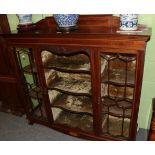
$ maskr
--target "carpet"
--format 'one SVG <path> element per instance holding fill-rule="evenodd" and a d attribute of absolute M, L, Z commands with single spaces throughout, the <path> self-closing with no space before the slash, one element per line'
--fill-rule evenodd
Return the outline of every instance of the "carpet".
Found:
<path fill-rule="evenodd" d="M 11 114 L 0 112 L 0 141 L 84 141 L 84 139 L 82 139 L 70 136 L 57 131 L 42 125 L 37 124 L 29 125 L 25 115 L 21 117 L 16 116 Z M 138 141 L 146 141 L 147 139 L 148 131 L 144 129 L 139 129 L 136 139 Z"/>

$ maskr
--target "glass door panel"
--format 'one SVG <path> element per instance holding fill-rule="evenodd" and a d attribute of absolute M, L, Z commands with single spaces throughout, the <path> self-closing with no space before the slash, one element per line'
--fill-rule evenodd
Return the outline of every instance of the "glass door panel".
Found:
<path fill-rule="evenodd" d="M 93 132 L 93 120 L 92 99 L 91 73 L 90 70 L 91 70 L 89 56 L 86 52 L 79 52 L 81 53 L 76 52 L 76 54 L 71 52 L 69 53 L 62 53 L 55 51 L 51 51 L 43 50 L 41 56 L 42 54 L 42 63 L 43 63 L 45 79 L 48 90 L 49 99 L 52 113 L 55 124 L 67 126 L 71 128 L 77 128 L 84 131 L 89 132 Z M 71 51 L 71 49 L 68 50 Z"/>
<path fill-rule="evenodd" d="M 32 49 L 26 48 L 17 48 L 15 49 L 19 65 L 20 69 L 20 70 L 22 73 L 23 80 L 24 82 L 24 86 L 28 100 L 29 101 L 27 104 L 28 110 L 31 116 L 35 117 L 36 118 L 47 120 L 47 118 L 45 110 L 43 98 L 42 94 L 38 81 L 38 73 L 37 73 L 32 52 Z"/>
<path fill-rule="evenodd" d="M 136 61 L 136 55 L 130 54 L 112 53 L 108 53 L 104 52 L 100 54 L 101 62 L 101 94 L 102 116 L 102 133 L 103 135 L 107 135 L 114 136 L 122 138 L 128 138 L 130 133 L 131 116 L 132 112 L 133 103 L 135 86 Z"/>

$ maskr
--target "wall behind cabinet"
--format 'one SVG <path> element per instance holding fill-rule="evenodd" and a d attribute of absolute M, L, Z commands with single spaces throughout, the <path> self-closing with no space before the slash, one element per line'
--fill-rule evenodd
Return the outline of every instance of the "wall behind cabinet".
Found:
<path fill-rule="evenodd" d="M 154 70 L 155 66 L 155 14 L 140 14 L 139 17 L 139 23 L 141 24 L 145 24 L 152 28 L 152 35 L 151 39 L 148 44 L 146 52 L 146 56 L 145 63 L 143 81 L 142 90 L 140 106 L 138 120 L 138 127 L 141 128 L 145 128 L 145 129 L 149 128 L 150 124 L 151 116 L 152 102 L 152 98 L 155 97 L 155 68 Z M 18 20 L 15 14 L 8 14 L 7 16 L 10 24 L 11 30 L 16 30 L 17 24 L 18 24 Z M 33 14 L 33 22 L 35 22 L 47 16 L 49 16 L 49 14 Z M 22 60 L 25 61 L 27 60 Z"/>

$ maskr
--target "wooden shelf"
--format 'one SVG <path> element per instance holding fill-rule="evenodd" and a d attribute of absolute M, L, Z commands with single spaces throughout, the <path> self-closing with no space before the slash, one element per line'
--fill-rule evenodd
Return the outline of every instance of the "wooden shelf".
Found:
<path fill-rule="evenodd" d="M 58 95 L 56 99 L 55 99 L 51 105 L 53 107 L 61 108 L 61 109 L 77 113 L 85 113 L 91 115 L 93 115 L 92 106 L 92 102 L 91 98 L 83 96 L 76 96 L 61 94 L 62 95 Z"/>
<path fill-rule="evenodd" d="M 85 73 L 90 74 L 90 63 L 89 56 L 84 54 L 81 54 L 80 51 L 75 53 L 71 53 L 66 55 L 65 53 L 61 52 L 61 54 L 57 51 L 51 51 L 53 52 L 47 51 L 43 51 L 42 54 L 42 59 L 44 68 L 49 69 L 53 69 L 64 72 L 81 73 Z M 55 50 L 61 50 L 59 49 L 52 49 Z M 69 53 L 71 49 L 68 49 L 69 51 Z M 64 50 L 62 49 L 61 49 L 62 51 Z"/>
<path fill-rule="evenodd" d="M 130 125 L 130 119 L 126 118 L 124 120 L 121 118 L 105 115 L 104 117 L 103 115 L 102 128 L 102 134 L 104 135 L 106 134 L 112 136 L 123 138 L 127 138 L 129 137 Z M 123 123 L 124 121 L 123 125 L 124 124 L 122 127 L 122 121 Z"/>
<path fill-rule="evenodd" d="M 103 109 L 102 113 L 105 114 L 107 114 L 117 117 L 127 118 L 131 118 L 131 109 L 128 109 L 124 110 L 124 115 L 123 113 L 123 109 L 119 108 L 117 105 L 109 107 L 109 113 L 108 111 L 108 107 L 103 105 Z"/>
<path fill-rule="evenodd" d="M 53 90 L 57 90 L 62 92 L 65 93 L 77 95 L 82 95 L 91 96 L 91 82 L 89 81 L 87 81 L 83 79 L 79 80 L 81 79 L 66 78 L 62 77 L 60 78 L 59 78 L 55 81 L 53 82 L 51 81 L 48 86 L 48 89 Z"/>
<path fill-rule="evenodd" d="M 28 65 L 24 67 L 23 70 L 25 72 L 31 74 L 33 73 L 37 73 L 36 68 L 33 64 L 32 66 L 32 70 L 31 68 L 31 65 Z"/>
<path fill-rule="evenodd" d="M 134 88 L 132 87 L 123 86 L 110 84 L 106 83 L 105 85 L 105 83 L 101 83 L 101 95 L 102 97 L 106 96 L 110 96 L 112 98 L 119 98 L 119 99 L 123 98 L 121 99 L 125 98 L 129 100 L 129 101 L 132 100 L 133 100 L 134 94 Z"/>
<path fill-rule="evenodd" d="M 116 70 L 110 70 L 109 75 L 109 80 L 108 77 L 108 71 L 107 71 L 103 73 L 101 79 L 102 77 L 102 82 L 105 83 L 113 84 L 114 85 L 123 86 L 134 87 L 135 85 L 135 71 L 128 71 L 127 74 L 127 82 L 126 80 L 125 82 L 126 78 L 125 70 L 118 69 Z"/>
<path fill-rule="evenodd" d="M 103 114 L 107 114 L 117 117 L 127 118 L 131 118 L 131 114 L 132 110 L 131 111 L 132 107 L 132 104 L 130 102 L 124 101 L 120 101 L 116 103 L 115 101 L 111 99 L 105 98 L 103 99 L 102 97 L 102 112 Z"/>
<path fill-rule="evenodd" d="M 37 99 L 42 99 L 42 94 L 39 87 L 34 87 L 36 88 L 29 89 L 29 93 L 30 97 Z"/>
<path fill-rule="evenodd" d="M 113 53 L 105 52 L 101 54 L 101 56 L 103 59 L 110 60 L 110 61 L 113 60 L 117 60 L 125 62 L 132 62 L 136 60 L 136 55 L 135 54 L 125 53 Z"/>
<path fill-rule="evenodd" d="M 133 100 L 121 98 L 115 98 L 111 97 L 105 96 L 101 98 L 102 104 L 104 104 L 108 106 L 109 106 L 117 104 L 118 106 L 118 107 L 126 109 L 131 108 L 132 108 L 132 106 Z"/>
<path fill-rule="evenodd" d="M 55 59 L 53 59 L 50 61 L 45 65 L 44 64 L 44 68 L 48 69 L 52 69 L 57 70 L 63 72 L 79 73 L 83 73 L 90 74 L 90 63 L 88 62 L 80 62 L 72 61 L 68 62 L 67 60 L 62 60 L 62 61 Z"/>
<path fill-rule="evenodd" d="M 103 73 L 101 69 L 101 71 L 101 78 L 103 83 L 114 84 L 112 85 L 121 86 L 125 86 L 134 87 L 135 82 L 136 62 L 136 56 L 132 54 L 122 54 L 114 53 L 108 54 L 110 53 L 103 53 L 105 54 L 101 54 L 101 62 L 104 61 L 106 61 L 106 64 L 105 69 Z M 105 65 L 103 62 L 101 65 L 101 68 L 102 68 L 103 65 Z"/>
<path fill-rule="evenodd" d="M 73 128 L 77 128 L 85 131 L 92 132 L 93 130 L 93 118 L 91 116 L 83 114 L 84 115 L 79 114 L 75 114 L 64 111 L 63 110 L 57 118 L 55 122 L 57 124 L 67 125 L 68 126 Z"/>

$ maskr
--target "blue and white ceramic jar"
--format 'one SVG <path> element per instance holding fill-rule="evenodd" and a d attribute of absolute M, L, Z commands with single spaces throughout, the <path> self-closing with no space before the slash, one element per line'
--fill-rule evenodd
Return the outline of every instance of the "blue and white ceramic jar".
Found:
<path fill-rule="evenodd" d="M 32 14 L 17 14 L 17 16 L 19 20 L 19 25 L 33 24 L 32 23 Z"/>
<path fill-rule="evenodd" d="M 136 14 L 120 14 L 120 30 L 137 30 L 138 26 L 138 15 Z"/>
<path fill-rule="evenodd" d="M 60 28 L 62 27 L 65 28 L 72 27 L 76 26 L 79 16 L 78 14 L 53 14 L 55 20 Z"/>

